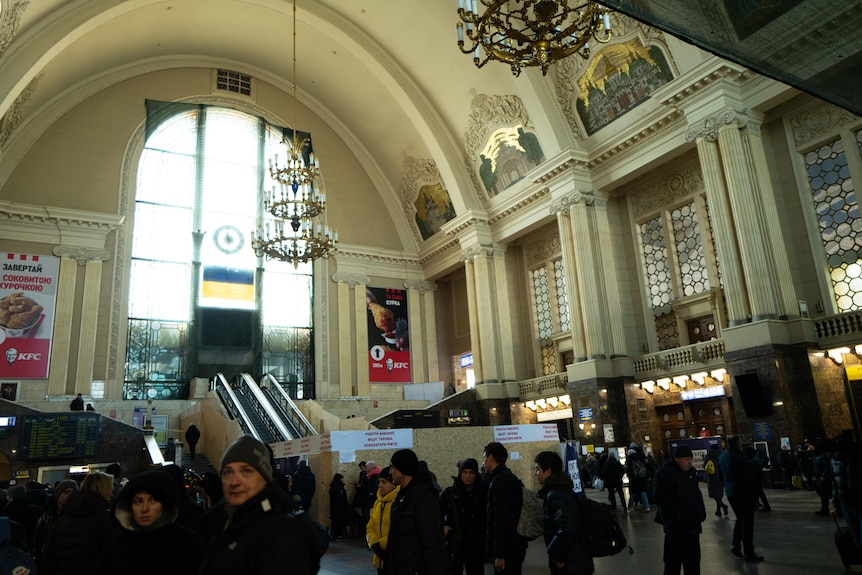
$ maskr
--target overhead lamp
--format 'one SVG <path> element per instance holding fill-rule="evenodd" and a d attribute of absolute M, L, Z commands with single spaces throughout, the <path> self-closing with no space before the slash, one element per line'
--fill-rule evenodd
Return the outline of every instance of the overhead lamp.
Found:
<path fill-rule="evenodd" d="M 691 380 L 702 386 L 705 385 L 706 379 L 709 375 L 708 372 L 703 372 L 693 373 L 690 377 Z"/>
<path fill-rule="evenodd" d="M 643 381 L 640 385 L 642 389 L 646 390 L 650 394 L 654 393 L 655 381 L 651 380 L 646 380 L 648 381 Z"/>
<path fill-rule="evenodd" d="M 679 376 L 674 376 L 673 381 L 678 387 L 682 388 L 685 388 L 687 384 L 688 379 L 688 375 L 683 375 Z"/>
<path fill-rule="evenodd" d="M 547 406 L 545 398 L 541 398 L 536 400 L 536 404 L 541 408 L 544 410 Z"/>
<path fill-rule="evenodd" d="M 464 54 L 472 54 L 474 63 L 479 69 L 491 60 L 507 63 L 513 74 L 518 77 L 522 67 L 539 67 L 545 76 L 550 64 L 574 54 L 586 59 L 590 57 L 590 40 L 606 44 L 612 36 L 608 9 L 590 0 L 458 0 L 458 15 L 461 21 L 456 24 L 458 46 Z"/>
<path fill-rule="evenodd" d="M 293 2 L 293 142 L 281 141 L 287 148 L 286 164 L 280 164 L 277 155 L 269 161 L 268 176 L 275 184 L 270 191 L 264 190 L 263 209 L 271 221 L 259 223 L 251 235 L 251 245 L 257 257 L 290 262 L 296 268 L 299 264 L 326 257 L 335 252 L 338 241 L 338 233 L 326 224 L 326 195 L 323 190 L 318 160 L 311 151 L 309 138 L 299 139 L 296 119 L 297 111 L 296 54 L 296 0 Z"/>
<path fill-rule="evenodd" d="M 725 368 L 719 368 L 710 372 L 710 376 L 717 381 L 723 383 L 725 374 L 728 372 Z"/>
<path fill-rule="evenodd" d="M 537 406 L 535 402 L 535 401 L 530 400 L 524 403 L 525 407 L 535 412 L 537 410 Z"/>
<path fill-rule="evenodd" d="M 662 378 L 657 380 L 657 385 L 666 391 L 669 390 L 670 384 L 672 380 L 670 379 L 672 378 Z"/>
<path fill-rule="evenodd" d="M 570 395 L 566 394 L 559 397 L 560 401 L 567 406 L 571 405 L 571 400 Z"/>
<path fill-rule="evenodd" d="M 547 402 L 552 408 L 556 409 L 558 405 L 559 401 L 557 397 L 553 396 L 555 397 L 548 397 Z"/>
<path fill-rule="evenodd" d="M 580 430 L 584 430 L 585 426 L 585 424 L 583 423 L 579 423 L 578 426 Z"/>

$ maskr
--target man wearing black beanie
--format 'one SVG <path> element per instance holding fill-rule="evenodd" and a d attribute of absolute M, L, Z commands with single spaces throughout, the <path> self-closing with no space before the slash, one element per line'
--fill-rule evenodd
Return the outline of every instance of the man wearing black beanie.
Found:
<path fill-rule="evenodd" d="M 678 445 L 673 452 L 673 458 L 669 459 L 656 473 L 654 481 L 654 499 L 660 510 L 656 520 L 662 523 L 665 535 L 663 557 L 665 565 L 664 575 L 678 575 L 683 568 L 685 575 L 699 575 L 701 555 L 699 536 L 702 529 L 701 524 L 706 518 L 706 512 L 695 469 L 692 467 L 693 453 L 687 445 Z"/>
<path fill-rule="evenodd" d="M 392 482 L 401 487 L 391 507 L 389 535 L 383 569 L 387 575 L 448 575 L 448 566 L 443 537 L 443 529 L 437 493 L 430 483 L 427 474 L 421 473 L 417 455 L 411 449 L 401 449 L 393 454 L 391 461 Z"/>

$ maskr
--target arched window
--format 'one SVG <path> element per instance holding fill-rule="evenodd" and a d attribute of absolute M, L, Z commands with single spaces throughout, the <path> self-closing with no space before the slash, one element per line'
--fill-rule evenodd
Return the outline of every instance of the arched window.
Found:
<path fill-rule="evenodd" d="M 271 374 L 297 398 L 313 397 L 312 264 L 293 265 L 256 257 L 250 245 L 250 232 L 263 221 L 261 190 L 272 184 L 264 169 L 266 159 L 272 157 L 281 145 L 284 129 L 267 124 L 264 120 L 232 109 L 195 105 L 148 102 L 148 135 L 140 162 L 134 215 L 129 298 L 129 322 L 123 398 L 128 399 L 171 399 L 188 397 L 188 382 L 195 377 L 210 378 L 220 371 L 230 378 L 240 373 Z"/>

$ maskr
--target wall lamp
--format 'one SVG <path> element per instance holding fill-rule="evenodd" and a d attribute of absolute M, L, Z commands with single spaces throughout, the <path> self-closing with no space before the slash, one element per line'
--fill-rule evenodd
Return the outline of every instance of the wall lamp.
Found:
<path fill-rule="evenodd" d="M 541 398 L 536 400 L 535 404 L 544 410 L 545 408 L 546 410 L 547 404 L 545 398 Z"/>
<path fill-rule="evenodd" d="M 571 405 L 571 400 L 570 395 L 566 394 L 559 397 L 559 399 L 563 404 L 567 406 Z"/>
<path fill-rule="evenodd" d="M 648 393 L 652 394 L 654 393 L 655 381 L 651 380 L 647 380 L 640 383 L 641 388 L 648 392 Z"/>
<path fill-rule="evenodd" d="M 724 381 L 724 377 L 727 373 L 727 369 L 721 368 L 720 369 L 712 370 L 709 375 L 718 382 L 723 383 Z"/>
<path fill-rule="evenodd" d="M 695 373 L 690 376 L 690 379 L 698 384 L 698 385 L 703 386 L 705 385 L 706 379 L 709 375 L 708 372 L 701 372 Z"/>
<path fill-rule="evenodd" d="M 557 397 L 553 396 L 555 397 L 550 397 L 547 399 L 547 403 L 554 409 L 556 409 L 558 405 L 559 401 Z"/>
<path fill-rule="evenodd" d="M 534 401 L 530 400 L 524 403 L 525 407 L 535 412 L 537 409 L 536 403 Z"/>
<path fill-rule="evenodd" d="M 666 391 L 670 389 L 671 378 L 662 378 L 657 380 L 657 385 Z"/>
<path fill-rule="evenodd" d="M 837 364 L 840 365 L 843 363 L 843 355 L 851 352 L 850 348 L 846 347 L 837 348 L 831 349 L 827 351 L 828 356 Z"/>
<path fill-rule="evenodd" d="M 676 376 L 673 378 L 673 382 L 679 387 L 684 389 L 687 385 L 688 377 L 687 375 L 679 375 L 681 376 Z"/>

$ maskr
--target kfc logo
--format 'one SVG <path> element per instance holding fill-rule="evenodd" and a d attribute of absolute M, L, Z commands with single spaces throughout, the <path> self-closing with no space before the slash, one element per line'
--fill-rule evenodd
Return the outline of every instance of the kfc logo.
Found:
<path fill-rule="evenodd" d="M 5 354 L 7 362 L 11 366 L 17 358 L 18 354 L 18 350 L 10 347 L 6 350 Z"/>

